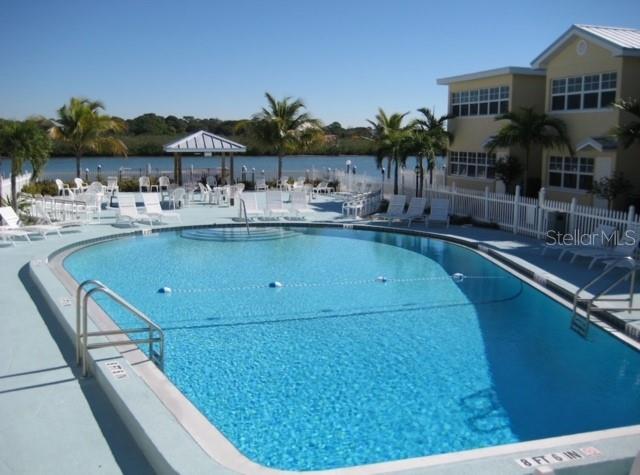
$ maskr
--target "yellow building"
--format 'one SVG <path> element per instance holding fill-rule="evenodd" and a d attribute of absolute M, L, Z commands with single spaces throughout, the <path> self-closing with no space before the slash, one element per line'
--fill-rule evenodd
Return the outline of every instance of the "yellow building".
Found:
<path fill-rule="evenodd" d="M 533 61 L 532 66 L 546 70 L 545 112 L 560 118 L 566 123 L 575 154 L 572 158 L 567 150 L 547 150 L 543 151 L 542 172 L 543 184 L 548 190 L 547 196 L 551 199 L 568 200 L 576 196 L 579 203 L 604 206 L 607 202 L 589 193 L 594 181 L 610 176 L 617 171 L 624 173 L 636 186 L 640 186 L 640 147 L 634 146 L 625 150 L 612 135 L 612 129 L 628 118 L 622 117 L 620 111 L 610 106 L 617 99 L 640 98 L 640 30 L 625 28 L 573 25 Z"/>
<path fill-rule="evenodd" d="M 486 88 L 507 87 L 509 101 L 505 107 L 512 111 L 523 106 L 532 107 L 562 119 L 566 124 L 575 153 L 572 157 L 568 150 L 536 150 L 530 162 L 529 177 L 538 178 L 542 186 L 546 187 L 548 199 L 569 200 L 575 196 L 580 203 L 602 205 L 607 203 L 590 193 L 594 181 L 610 176 L 617 171 L 621 172 L 635 184 L 636 192 L 640 192 L 640 147 L 636 145 L 626 150 L 618 143 L 612 133 L 614 127 L 630 119 L 610 105 L 616 99 L 640 98 L 640 30 L 625 28 L 574 25 L 532 61 L 532 68 L 508 68 L 441 79 L 437 83 L 449 85 L 449 113 L 457 116 L 448 123 L 455 137 L 449 155 L 448 184 L 454 181 L 460 186 L 478 188 L 495 187 L 495 181 L 488 173 L 481 177 L 469 172 L 470 151 L 477 158 L 488 138 L 498 130 L 501 124 L 495 121 L 495 107 L 485 116 L 470 115 L 471 106 L 479 96 L 465 92 Z M 498 150 L 498 156 L 510 154 L 522 159 L 524 155 L 517 150 Z M 463 112 L 462 99 L 470 103 Z"/>
<path fill-rule="evenodd" d="M 488 187 L 492 191 L 500 190 L 500 184 L 495 178 L 495 160 L 508 155 L 523 157 L 520 150 L 500 149 L 489 155 L 485 146 L 488 141 L 498 130 L 502 124 L 494 119 L 500 114 L 523 107 L 532 107 L 539 112 L 543 112 L 545 100 L 544 93 L 545 71 L 519 67 L 507 67 L 475 73 L 438 79 L 438 85 L 449 85 L 449 114 L 456 117 L 448 121 L 448 129 L 454 136 L 448 155 L 447 186 L 455 182 L 458 187 L 481 189 Z M 540 153 L 536 150 L 530 160 L 529 177 L 540 177 Z"/>

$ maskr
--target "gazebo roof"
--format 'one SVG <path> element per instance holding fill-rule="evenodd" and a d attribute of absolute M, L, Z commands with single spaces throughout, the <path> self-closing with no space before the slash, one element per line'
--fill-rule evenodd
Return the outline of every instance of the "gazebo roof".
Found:
<path fill-rule="evenodd" d="M 175 142 L 168 144 L 163 147 L 164 151 L 170 153 L 246 153 L 246 148 L 245 146 L 230 140 L 216 135 L 206 131 L 201 130 Z"/>

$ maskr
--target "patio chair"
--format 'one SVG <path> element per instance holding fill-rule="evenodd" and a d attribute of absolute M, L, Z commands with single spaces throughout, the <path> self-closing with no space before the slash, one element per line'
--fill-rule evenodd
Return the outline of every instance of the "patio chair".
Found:
<path fill-rule="evenodd" d="M 184 207 L 186 207 L 188 202 L 187 191 L 182 187 L 174 189 L 169 198 L 173 209 Z"/>
<path fill-rule="evenodd" d="M 313 193 L 318 194 L 331 194 L 335 192 L 334 188 L 328 186 L 328 183 L 323 181 L 313 188 Z"/>
<path fill-rule="evenodd" d="M 390 221 L 400 219 L 404 214 L 404 210 L 406 202 L 406 195 L 392 195 L 389 200 L 387 211 L 374 216 L 374 219 L 377 219 Z"/>
<path fill-rule="evenodd" d="M 169 189 L 170 184 L 170 180 L 167 176 L 162 176 L 158 178 L 158 191 L 168 191 Z"/>
<path fill-rule="evenodd" d="M 147 176 L 142 176 L 138 178 L 139 184 L 139 192 L 141 193 L 145 192 L 154 191 L 155 187 L 157 191 L 157 185 L 153 186 L 152 186 L 150 182 L 150 178 Z"/>
<path fill-rule="evenodd" d="M 118 194 L 118 213 L 116 217 L 116 223 L 127 221 L 131 226 L 136 222 L 148 222 L 149 225 L 152 225 L 152 218 L 145 214 L 139 213 L 137 207 L 134 195 L 132 194 Z"/>
<path fill-rule="evenodd" d="M 300 216 L 306 213 L 314 213 L 315 211 L 310 206 L 309 208 L 307 197 L 305 191 L 292 191 L 290 193 L 291 207 L 293 212 Z"/>
<path fill-rule="evenodd" d="M 268 189 L 265 178 L 257 178 L 255 184 L 255 188 L 254 186 L 255 191 L 267 191 Z"/>
<path fill-rule="evenodd" d="M 279 190 L 266 190 L 266 209 L 269 216 L 275 217 L 284 216 L 289 214 L 289 210 L 284 207 L 282 192 Z"/>
<path fill-rule="evenodd" d="M 119 190 L 118 181 L 117 177 L 108 177 L 107 179 L 107 183 L 105 192 L 112 195 L 118 192 Z"/>
<path fill-rule="evenodd" d="M 408 220 L 408 227 L 410 227 L 413 221 L 425 219 L 425 210 L 427 199 L 423 197 L 412 197 L 407 210 L 400 219 L 401 221 Z"/>
<path fill-rule="evenodd" d="M 88 188 L 89 184 L 88 186 L 81 178 L 78 177 L 74 178 L 75 187 L 72 189 L 77 193 L 81 193 L 85 192 Z"/>
<path fill-rule="evenodd" d="M 20 220 L 19 216 L 15 212 L 12 207 L 0 207 L 0 216 L 5 224 L 1 227 L 3 231 L 21 231 L 29 233 L 40 234 L 44 240 L 49 233 L 55 233 L 59 236 L 61 236 L 60 230 L 60 226 L 51 224 L 29 225 L 23 225 Z"/>
<path fill-rule="evenodd" d="M 181 218 L 179 213 L 175 212 L 168 211 L 164 211 L 161 207 L 160 201 L 160 197 L 159 193 L 147 193 L 142 195 L 145 208 L 145 214 L 153 219 L 157 219 L 160 223 L 164 223 L 163 218 L 173 218 L 180 222 L 181 222 Z"/>
<path fill-rule="evenodd" d="M 449 200 L 442 198 L 436 198 L 431 200 L 431 203 L 429 215 L 426 218 L 426 226 L 428 227 L 432 221 L 437 222 L 441 222 L 445 223 L 448 229 L 450 221 L 449 210 Z"/>
<path fill-rule="evenodd" d="M 58 189 L 58 196 L 62 196 L 66 195 L 71 191 L 69 185 L 64 183 L 61 179 L 55 179 L 55 182 Z"/>

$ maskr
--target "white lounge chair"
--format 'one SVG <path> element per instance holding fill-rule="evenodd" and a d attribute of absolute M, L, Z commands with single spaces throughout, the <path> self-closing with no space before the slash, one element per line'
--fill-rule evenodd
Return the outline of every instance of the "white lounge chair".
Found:
<path fill-rule="evenodd" d="M 616 231 L 615 227 L 608 225 L 599 225 L 591 234 L 591 238 L 588 244 L 575 243 L 567 245 L 568 244 L 558 244 L 558 246 L 562 246 L 562 250 L 558 257 L 558 260 L 562 260 L 563 256 L 568 253 L 574 255 L 570 261 L 570 262 L 574 262 L 579 255 L 600 255 L 608 253 L 611 249 L 611 245 L 613 242 Z"/>
<path fill-rule="evenodd" d="M 119 190 L 118 181 L 117 177 L 113 177 L 111 176 L 107 178 L 107 183 L 105 192 L 109 194 L 113 194 L 118 192 Z"/>
<path fill-rule="evenodd" d="M 164 211 L 161 207 L 160 201 L 160 197 L 159 193 L 146 193 L 142 195 L 145 208 L 145 215 L 157 220 L 161 223 L 164 223 L 163 218 L 171 218 L 175 219 L 179 222 L 181 222 L 181 218 L 179 213 L 175 212 L 168 211 Z"/>
<path fill-rule="evenodd" d="M 266 207 L 268 215 L 274 217 L 284 216 L 289 214 L 289 210 L 285 207 L 283 201 L 282 192 L 278 190 L 266 190 Z"/>
<path fill-rule="evenodd" d="M 62 228 L 68 227 L 79 226 L 83 225 L 87 222 L 82 220 L 76 219 L 66 219 L 55 221 L 52 220 L 44 205 L 42 201 L 38 200 L 33 201 L 33 206 L 35 213 L 35 215 L 38 219 L 43 221 L 43 224 L 52 225 L 56 225 Z"/>
<path fill-rule="evenodd" d="M 307 213 L 315 213 L 314 209 L 308 205 L 307 196 L 304 191 L 290 191 L 291 209 L 299 216 L 303 215 Z"/>
<path fill-rule="evenodd" d="M 0 207 L 0 216 L 5 224 L 1 227 L 5 231 L 21 231 L 29 233 L 40 234 L 45 240 L 48 233 L 55 233 L 61 237 L 60 226 L 50 224 L 30 225 L 22 225 L 19 217 L 12 208 L 7 206 L 8 207 Z"/>
<path fill-rule="evenodd" d="M 126 221 L 132 226 L 136 222 L 146 222 L 151 226 L 153 221 L 151 217 L 141 213 L 139 213 L 137 207 L 134 195 L 130 194 L 118 194 L 118 213 L 116 217 L 116 223 Z"/>
<path fill-rule="evenodd" d="M 546 242 L 543 246 L 541 253 L 541 255 L 545 255 L 547 251 L 557 250 L 561 251 L 557 260 L 561 260 L 564 255 L 572 250 L 576 250 L 578 248 L 602 248 L 603 244 L 601 240 L 602 235 L 612 236 L 615 232 L 615 228 L 608 225 L 600 225 L 593 231 L 592 235 L 599 236 L 596 242 L 587 246 L 569 242 L 566 243 L 560 239 L 560 235 L 554 242 Z"/>
<path fill-rule="evenodd" d="M 425 210 L 427 199 L 423 197 L 412 197 L 407 210 L 404 214 L 400 219 L 401 221 L 408 220 L 408 227 L 410 227 L 413 221 L 425 219 Z"/>
<path fill-rule="evenodd" d="M 450 218 L 449 213 L 449 200 L 441 198 L 439 199 L 431 199 L 430 213 L 426 218 L 426 226 L 428 227 L 431 222 L 441 222 L 446 223 L 446 227 L 449 227 Z"/>
<path fill-rule="evenodd" d="M 394 220 L 401 219 L 404 214 L 404 210 L 406 202 L 406 195 L 392 195 L 389 200 L 387 211 L 374 216 L 374 219 L 378 219 L 390 221 Z"/>
<path fill-rule="evenodd" d="M 584 257 L 591 258 L 591 261 L 588 267 L 590 270 L 596 263 L 601 261 L 607 263 L 618 261 L 622 258 L 627 257 L 634 257 L 638 248 L 638 239 L 629 239 L 623 236 L 614 247 L 606 247 L 587 249 L 578 249 L 571 251 L 573 256 L 570 262 L 574 262 L 577 257 Z"/>
<path fill-rule="evenodd" d="M 257 193 L 246 193 L 240 198 L 244 201 L 246 210 L 247 218 L 250 219 L 253 217 L 264 217 L 265 211 L 258 207 L 257 198 Z M 242 217 L 242 209 L 240 206 L 240 217 Z"/>

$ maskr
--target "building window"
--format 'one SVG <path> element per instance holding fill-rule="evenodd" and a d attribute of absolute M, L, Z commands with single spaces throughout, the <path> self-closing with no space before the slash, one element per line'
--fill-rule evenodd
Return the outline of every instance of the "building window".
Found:
<path fill-rule="evenodd" d="M 495 178 L 495 154 L 488 154 L 484 152 L 461 152 L 451 151 L 449 154 L 449 174 L 457 176 L 476 178 Z"/>
<path fill-rule="evenodd" d="M 575 190 L 591 191 L 592 190 L 594 169 L 594 159 L 583 157 L 569 157 L 551 156 L 549 162 L 549 186 L 565 188 Z"/>
<path fill-rule="evenodd" d="M 617 73 L 611 71 L 610 73 L 596 74 L 558 79 L 551 80 L 551 111 L 576 110 L 585 110 L 609 107 L 611 103 L 615 100 L 616 94 Z"/>
<path fill-rule="evenodd" d="M 500 86 L 502 87 L 476 89 L 451 93 L 451 114 L 455 116 L 464 116 L 493 115 L 505 113 L 509 111 L 509 86 Z"/>

